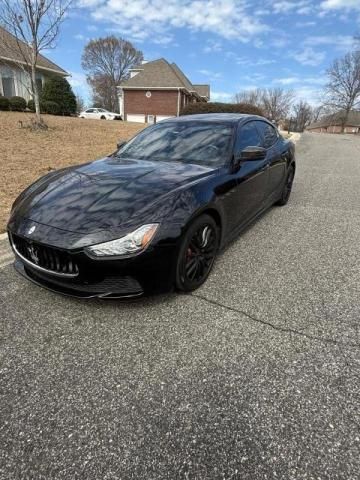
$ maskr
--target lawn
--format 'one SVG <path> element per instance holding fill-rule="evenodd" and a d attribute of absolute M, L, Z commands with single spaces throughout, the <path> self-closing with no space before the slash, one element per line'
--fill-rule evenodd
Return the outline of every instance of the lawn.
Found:
<path fill-rule="evenodd" d="M 44 119 L 50 128 L 44 132 L 34 132 L 27 128 L 21 128 L 19 121 L 29 125 L 32 113 L 0 112 L 0 166 L 1 178 L 0 201 L 0 233 L 5 231 L 6 225 L 9 215 L 12 202 L 23 189 L 39 177 L 53 169 L 57 169 L 65 166 L 82 163 L 101 157 L 113 151 L 118 141 L 132 136 L 141 129 L 143 125 L 129 122 L 92 120 L 44 115 Z"/>

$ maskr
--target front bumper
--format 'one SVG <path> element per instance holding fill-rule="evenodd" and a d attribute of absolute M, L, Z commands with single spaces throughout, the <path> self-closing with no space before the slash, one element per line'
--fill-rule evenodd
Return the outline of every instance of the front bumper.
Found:
<path fill-rule="evenodd" d="M 95 259 L 91 258 L 85 253 L 83 248 L 69 250 L 57 247 L 51 247 L 47 244 L 42 244 L 39 239 L 35 240 L 9 232 L 9 235 L 16 260 L 15 267 L 18 272 L 32 282 L 47 289 L 66 295 L 83 298 L 125 298 L 138 297 L 148 293 L 155 293 L 168 291 L 172 288 L 176 262 L 176 243 L 151 245 L 145 252 L 131 258 Z M 49 248 L 58 251 L 60 257 L 65 255 L 68 260 L 71 256 L 71 261 L 77 268 L 75 275 L 71 275 L 47 270 L 34 263 L 29 257 L 25 258 L 24 250 L 19 251 L 15 246 L 14 241 L 15 236 L 27 242 L 36 249 L 40 246 L 45 252 L 45 257 L 49 255 Z M 37 252 L 41 258 L 44 254 Z"/>
<path fill-rule="evenodd" d="M 78 298 L 105 298 L 109 299 L 128 298 L 133 298 L 142 296 L 144 291 L 138 282 L 133 277 L 124 277 L 110 276 L 98 282 L 93 283 L 81 282 L 77 282 L 56 278 L 39 272 L 24 264 L 21 260 L 17 258 L 14 264 L 15 270 L 24 277 L 37 285 L 57 293 Z"/>

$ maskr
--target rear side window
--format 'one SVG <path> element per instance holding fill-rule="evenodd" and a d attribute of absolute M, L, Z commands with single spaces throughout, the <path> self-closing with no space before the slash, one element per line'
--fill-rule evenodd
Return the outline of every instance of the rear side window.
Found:
<path fill-rule="evenodd" d="M 247 147 L 252 146 L 261 146 L 262 141 L 256 125 L 259 122 L 251 121 L 240 128 L 237 135 L 235 151 L 239 153 Z"/>
<path fill-rule="evenodd" d="M 94 111 L 94 109 L 90 109 L 86 110 L 86 113 L 93 113 Z"/>
<path fill-rule="evenodd" d="M 274 145 L 278 138 L 278 135 L 276 129 L 271 125 L 267 123 L 258 120 L 257 125 L 263 139 L 261 146 L 265 148 L 269 148 L 273 145 Z"/>

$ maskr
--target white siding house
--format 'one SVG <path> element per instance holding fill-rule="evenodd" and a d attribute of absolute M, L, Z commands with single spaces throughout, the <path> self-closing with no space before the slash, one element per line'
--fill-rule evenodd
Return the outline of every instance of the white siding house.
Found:
<path fill-rule="evenodd" d="M 30 86 L 30 74 L 27 70 L 24 58 L 29 52 L 29 48 L 25 43 L 20 42 L 20 50 L 17 42 L 13 36 L 0 26 L 0 95 L 7 97 L 17 96 L 21 96 L 27 101 L 31 99 Z M 69 75 L 66 71 L 43 56 L 39 54 L 37 66 L 36 80 L 40 91 L 47 78 L 55 75 L 64 77 Z"/>

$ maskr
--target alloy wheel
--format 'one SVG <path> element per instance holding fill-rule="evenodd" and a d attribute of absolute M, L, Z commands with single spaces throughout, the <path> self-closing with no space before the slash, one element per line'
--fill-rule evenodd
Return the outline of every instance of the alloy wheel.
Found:
<path fill-rule="evenodd" d="M 190 235 L 186 237 L 181 254 L 179 269 L 179 279 L 181 284 L 180 288 L 186 291 L 190 291 L 199 287 L 206 279 L 209 274 L 215 259 L 218 247 L 218 233 L 216 225 L 212 220 L 208 222 L 202 222 L 190 231 Z"/>

